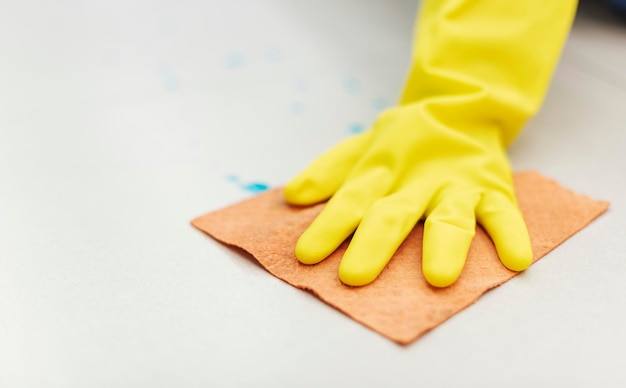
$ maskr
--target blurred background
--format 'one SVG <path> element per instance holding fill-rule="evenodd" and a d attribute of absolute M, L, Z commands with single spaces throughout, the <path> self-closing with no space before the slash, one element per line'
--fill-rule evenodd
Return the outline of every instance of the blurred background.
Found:
<path fill-rule="evenodd" d="M 626 356 L 624 297 L 626 206 L 626 26 L 623 0 L 581 1 L 578 15 L 543 109 L 509 150 L 514 170 L 535 169 L 578 192 L 613 202 L 610 211 L 527 271 L 410 346 L 401 348 L 349 319 L 314 298 L 279 281 L 247 259 L 207 238 L 188 224 L 193 217 L 283 184 L 321 152 L 345 137 L 366 130 L 378 113 L 396 101 L 409 64 L 413 25 L 419 3 L 406 0 L 289 0 L 129 1 L 28 0 L 0 2 L 0 387 L 216 386 L 301 387 L 334 386 L 500 386 L 525 387 L 530 384 L 615 387 L 626 385 L 622 364 Z"/>

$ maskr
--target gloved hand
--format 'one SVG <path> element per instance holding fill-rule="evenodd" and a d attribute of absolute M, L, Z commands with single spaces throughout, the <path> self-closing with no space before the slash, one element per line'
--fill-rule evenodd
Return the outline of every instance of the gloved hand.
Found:
<path fill-rule="evenodd" d="M 357 286 L 373 281 L 420 218 L 426 216 L 423 249 L 423 272 L 428 282 L 435 286 L 446 287 L 459 277 L 478 220 L 491 236 L 503 265 L 518 272 L 530 266 L 532 252 L 525 224 L 516 205 L 505 147 L 540 105 L 574 14 L 576 2 L 572 0 L 545 2 L 541 0 L 510 1 L 498 0 L 427 0 L 423 5 L 418 27 L 414 60 L 400 104 L 381 115 L 370 131 L 346 140 L 319 158 L 285 187 L 285 199 L 292 204 L 307 205 L 330 199 L 324 209 L 300 238 L 296 246 L 296 256 L 302 263 L 313 264 L 324 259 L 355 231 L 354 237 L 340 264 L 339 277 L 345 284 Z"/>
<path fill-rule="evenodd" d="M 355 286 L 364 285 L 374 280 L 421 217 L 426 216 L 423 251 L 423 273 L 429 284 L 440 287 L 448 286 L 457 279 L 463 268 L 468 249 L 475 232 L 476 218 L 491 235 L 503 264 L 517 272 L 530 266 L 532 255 L 529 238 L 523 219 L 516 205 L 509 166 L 498 128 L 475 128 L 466 132 L 453 130 L 437 122 L 416 104 L 389 110 L 381 115 L 372 130 L 348 139 L 322 156 L 285 187 L 285 197 L 289 203 L 301 205 L 316 203 L 332 197 L 321 213 L 300 238 L 296 246 L 296 257 L 305 264 L 315 264 L 328 256 L 356 229 L 354 237 L 341 262 L 338 275 L 344 283 Z"/>

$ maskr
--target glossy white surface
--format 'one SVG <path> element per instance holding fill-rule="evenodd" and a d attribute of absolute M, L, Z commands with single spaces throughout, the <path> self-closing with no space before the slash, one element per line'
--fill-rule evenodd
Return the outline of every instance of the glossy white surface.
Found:
<path fill-rule="evenodd" d="M 0 21 L 0 387 L 245 387 L 423 386 L 432 387 L 625 386 L 626 268 L 626 25 L 600 19 L 593 9 L 578 18 L 544 107 L 509 151 L 515 170 L 535 169 L 579 192 L 612 202 L 609 212 L 526 271 L 408 347 L 399 346 L 356 323 L 311 296 L 272 277 L 249 260 L 207 238 L 188 224 L 193 217 L 250 196 L 240 185 L 253 182 L 281 185 L 324 149 L 373 120 L 380 109 L 395 100 L 407 69 L 416 4 L 412 1 L 253 0 L 231 1 L 38 1 L 2 2 Z"/>

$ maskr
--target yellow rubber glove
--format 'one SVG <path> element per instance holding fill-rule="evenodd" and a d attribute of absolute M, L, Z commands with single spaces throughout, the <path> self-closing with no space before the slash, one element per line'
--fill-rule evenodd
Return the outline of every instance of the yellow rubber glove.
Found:
<path fill-rule="evenodd" d="M 315 264 L 327 257 L 354 231 L 353 239 L 341 262 L 338 275 L 345 284 L 356 286 L 367 284 L 376 278 L 419 219 L 425 216 L 422 270 L 427 281 L 438 288 L 453 284 L 460 274 L 478 221 L 491 236 L 503 265 L 512 270 L 521 272 L 531 264 L 532 253 L 526 226 L 516 204 L 505 146 L 513 139 L 527 119 L 536 112 L 542 100 L 575 12 L 576 1 L 558 0 L 547 2 L 540 0 L 509 1 L 501 0 L 429 0 L 424 3 L 419 21 L 414 59 L 400 105 L 383 113 L 369 131 L 346 140 L 319 158 L 285 187 L 285 199 L 292 204 L 307 205 L 330 199 L 321 213 L 299 239 L 295 254 L 302 263 Z"/>

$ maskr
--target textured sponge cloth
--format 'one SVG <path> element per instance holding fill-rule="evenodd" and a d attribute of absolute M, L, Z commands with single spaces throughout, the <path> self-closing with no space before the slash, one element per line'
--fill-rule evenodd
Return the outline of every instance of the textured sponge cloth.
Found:
<path fill-rule="evenodd" d="M 425 281 L 421 269 L 423 223 L 418 223 L 375 282 L 363 287 L 348 287 L 338 279 L 338 268 L 341 257 L 347 246 L 347 241 L 324 261 L 315 265 L 306 265 L 299 262 L 294 255 L 296 240 L 320 211 L 323 204 L 305 208 L 289 206 L 284 202 L 281 189 L 274 189 L 229 207 L 209 213 L 192 221 L 193 225 L 223 243 L 241 248 L 251 254 L 271 274 L 298 288 L 310 291 L 326 303 L 340 310 L 357 321 L 400 344 L 408 344 L 477 300 L 482 294 L 514 277 L 517 273 L 506 269 L 499 260 L 492 242 L 480 226 L 470 248 L 465 267 L 458 281 L 448 288 L 434 288 Z M 528 228 L 533 249 L 533 263 L 585 226 L 608 208 L 608 202 L 594 200 L 566 189 L 534 172 L 517 173 L 514 178 L 516 196 Z"/>

